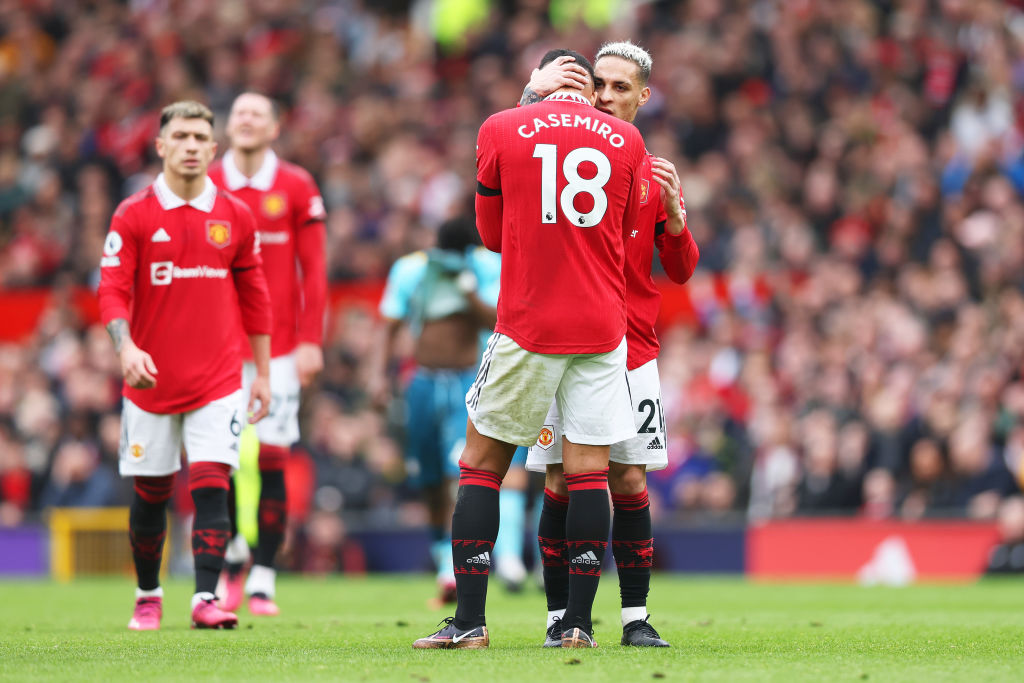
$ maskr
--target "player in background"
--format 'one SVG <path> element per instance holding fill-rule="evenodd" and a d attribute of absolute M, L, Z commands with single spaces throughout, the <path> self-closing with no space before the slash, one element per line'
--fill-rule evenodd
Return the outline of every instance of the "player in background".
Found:
<path fill-rule="evenodd" d="M 252 350 L 256 372 L 248 398 L 249 422 L 256 423 L 267 414 L 270 401 L 270 301 L 261 265 L 255 220 L 246 205 L 217 188 L 206 174 L 214 155 L 213 113 L 198 102 L 180 101 L 163 108 L 156 148 L 164 168 L 153 184 L 123 201 L 116 210 L 104 245 L 99 290 L 100 312 L 119 356 L 124 382 L 119 471 L 123 477 L 134 477 L 134 494 L 130 512 L 130 539 L 138 582 L 135 611 L 128 628 L 151 631 L 160 628 L 163 596 L 159 574 L 166 529 L 166 511 L 183 446 L 189 461 L 189 488 L 196 509 L 191 536 L 196 578 L 191 617 L 193 628 L 235 628 L 237 616 L 216 606 L 214 594 L 229 534 L 227 496 L 230 474 L 239 462 L 238 442 L 246 415 L 238 340 L 238 309 Z"/>
<path fill-rule="evenodd" d="M 258 93 L 243 93 L 234 100 L 226 127 L 230 147 L 221 160 L 210 167 L 213 182 L 247 204 L 256 218 L 262 252 L 263 268 L 270 294 L 273 319 L 270 369 L 272 392 L 269 415 L 256 428 L 259 441 L 258 464 L 261 484 L 258 511 L 258 540 L 252 567 L 244 586 L 251 614 L 277 616 L 275 557 L 284 537 L 286 525 L 285 465 L 292 445 L 299 440 L 300 388 L 308 386 L 323 367 L 322 337 L 326 294 L 326 247 L 324 203 L 312 178 L 304 169 L 278 158 L 271 147 L 280 132 L 277 111 L 270 99 Z M 242 601 L 244 564 L 249 558 L 248 543 L 233 523 L 233 537 L 228 548 L 221 596 L 223 609 L 236 610 Z M 251 386 L 256 369 L 250 358 L 243 367 L 243 387 Z"/>
<path fill-rule="evenodd" d="M 649 623 L 646 602 L 649 591 L 653 553 L 652 523 L 646 485 L 646 471 L 667 467 L 667 445 L 657 362 L 659 344 L 655 331 L 661 296 L 651 276 L 653 249 L 656 245 L 662 266 L 672 281 L 682 285 L 692 276 L 700 254 L 686 223 L 686 213 L 677 172 L 671 162 L 647 153 L 641 171 L 641 206 L 638 221 L 626 234 L 626 306 L 628 321 L 628 376 L 636 430 L 630 439 L 611 446 L 608 481 L 614 508 L 612 531 L 613 554 L 617 565 L 621 597 L 622 645 L 669 647 Z M 556 405 L 552 407 L 540 439 L 529 451 L 528 469 L 546 472 L 544 501 L 538 534 L 548 605 L 548 626 L 544 647 L 560 646 L 561 621 L 568 601 L 568 559 L 566 555 L 565 522 L 568 494 L 563 473 L 560 438 L 562 421 Z M 605 44 L 598 53 L 594 65 L 598 109 L 630 123 L 651 95 L 647 85 L 653 61 L 645 50 L 627 41 Z M 522 104 L 528 104 L 561 86 L 586 83 L 587 71 L 564 56 L 536 72 L 524 92 Z"/>
<path fill-rule="evenodd" d="M 608 446 L 635 433 L 626 382 L 624 230 L 636 223 L 640 197 L 639 171 L 644 157 L 643 140 L 633 126 L 594 109 L 594 87 L 590 79 L 582 92 L 565 87 L 534 106 L 503 111 L 488 118 L 478 133 L 476 223 L 485 247 L 502 254 L 501 290 L 495 328 L 466 401 L 470 416 L 460 466 L 460 486 L 452 522 L 453 550 L 458 596 L 457 611 L 440 630 L 413 643 L 416 648 L 483 648 L 489 646 L 485 609 L 491 553 L 499 526 L 498 490 L 517 447 L 535 444 L 553 399 L 565 416 L 564 467 L 569 489 L 566 537 L 571 556 L 570 589 L 561 642 L 563 647 L 593 647 L 591 612 L 610 526 L 607 480 Z M 578 65 L 590 66 L 582 54 L 555 49 L 544 56 L 541 66 L 562 55 L 572 55 Z"/>
<path fill-rule="evenodd" d="M 454 218 L 440 225 L 435 249 L 414 252 L 398 259 L 391 268 L 379 307 L 383 325 L 371 376 L 371 391 L 378 406 L 386 406 L 390 401 L 387 362 L 394 355 L 399 332 L 406 326 L 414 338 L 413 356 L 417 367 L 405 391 L 406 456 L 411 476 L 424 493 L 429 512 L 432 538 L 431 552 L 438 572 L 441 604 L 455 601 L 455 577 L 452 562 L 450 529 L 453 489 L 459 474 L 458 459 L 464 447 L 467 412 L 464 398 L 475 378 L 481 355 L 481 332 L 494 330 L 502 257 L 481 247 L 477 230 L 471 219 Z M 502 519 L 506 521 L 495 547 L 496 571 L 513 589 L 527 577 L 522 561 L 526 472 L 522 466 L 509 471 L 500 500 Z"/>

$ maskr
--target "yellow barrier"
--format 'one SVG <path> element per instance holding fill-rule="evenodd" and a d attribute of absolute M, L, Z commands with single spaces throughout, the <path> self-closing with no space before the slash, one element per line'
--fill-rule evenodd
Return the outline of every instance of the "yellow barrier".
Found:
<path fill-rule="evenodd" d="M 125 507 L 110 508 L 55 508 L 50 510 L 48 519 L 50 532 L 51 564 L 51 574 L 55 580 L 66 582 L 81 574 L 124 574 L 132 572 L 132 557 L 128 531 L 129 519 L 129 508 Z M 170 549 L 167 541 L 163 558 L 162 573 L 166 572 Z"/>

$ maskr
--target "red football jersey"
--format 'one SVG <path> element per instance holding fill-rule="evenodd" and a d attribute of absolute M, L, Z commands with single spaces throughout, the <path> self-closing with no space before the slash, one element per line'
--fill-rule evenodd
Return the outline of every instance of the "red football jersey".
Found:
<path fill-rule="evenodd" d="M 491 116 L 479 130 L 477 155 L 478 165 L 477 224 L 485 246 L 502 254 L 501 289 L 498 302 L 496 331 L 509 336 L 528 351 L 557 354 L 610 352 L 620 344 L 626 332 L 624 258 L 624 228 L 636 224 L 640 197 L 639 175 L 645 153 L 640 133 L 630 124 L 596 110 L 579 94 L 558 92 L 533 106 L 507 110 Z"/>
<path fill-rule="evenodd" d="M 221 160 L 211 165 L 209 175 L 218 187 L 225 189 L 248 205 L 256 219 L 259 232 L 264 272 L 270 293 L 274 323 L 271 341 L 271 356 L 276 357 L 290 353 L 299 342 L 322 343 L 324 313 L 326 298 L 326 241 L 323 223 L 325 216 L 324 203 L 312 178 L 304 169 L 279 159 L 272 150 L 268 150 L 261 168 L 250 179 L 241 173 L 234 161 L 233 153 L 229 150 Z M 246 358 L 252 356 L 247 340 L 241 340 Z"/>
<path fill-rule="evenodd" d="M 637 223 L 626 235 L 626 256 L 625 261 L 627 328 L 627 369 L 633 370 L 657 357 L 660 347 L 655 328 L 660 309 L 661 295 L 652 277 L 651 269 L 653 257 L 652 243 L 657 247 L 663 268 L 672 281 L 683 284 L 690 278 L 699 258 L 699 251 L 688 228 L 677 236 L 669 235 L 664 228 L 667 216 L 661 197 L 661 187 L 653 178 L 651 161 L 653 155 L 645 154 L 640 177 L 640 209 Z"/>
<path fill-rule="evenodd" d="M 244 203 L 217 189 L 209 178 L 202 194 L 187 203 L 171 191 L 161 174 L 152 185 L 124 200 L 116 210 L 104 245 L 99 292 L 101 316 L 104 325 L 117 318 L 127 319 L 134 344 L 151 355 L 158 372 L 154 389 L 135 389 L 124 385 L 124 396 L 148 412 L 164 414 L 187 412 L 241 388 L 241 361 L 237 340 L 238 309 L 249 334 L 271 333 L 270 300 L 262 270 L 254 218 Z"/>

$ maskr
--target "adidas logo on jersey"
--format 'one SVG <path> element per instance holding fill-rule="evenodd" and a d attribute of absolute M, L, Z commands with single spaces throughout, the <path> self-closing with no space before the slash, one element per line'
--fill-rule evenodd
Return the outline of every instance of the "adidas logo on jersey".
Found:
<path fill-rule="evenodd" d="M 657 436 L 648 444 L 646 450 L 660 450 L 664 448 L 663 444 Z"/>
<path fill-rule="evenodd" d="M 155 243 L 162 242 L 170 242 L 171 240 L 169 235 L 163 227 L 161 227 L 152 235 L 151 242 Z"/>
<path fill-rule="evenodd" d="M 491 562 L 490 553 L 488 552 L 484 552 L 477 556 L 468 558 L 465 562 L 472 564 L 480 564 L 490 566 Z"/>
<path fill-rule="evenodd" d="M 601 561 L 597 557 L 593 551 L 588 551 L 572 559 L 572 563 L 577 564 L 596 565 L 600 565 Z"/>

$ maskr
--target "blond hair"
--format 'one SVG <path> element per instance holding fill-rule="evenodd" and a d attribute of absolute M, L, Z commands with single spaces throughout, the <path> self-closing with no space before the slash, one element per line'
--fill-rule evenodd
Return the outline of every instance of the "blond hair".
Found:
<path fill-rule="evenodd" d="M 161 112 L 159 129 L 161 134 L 166 126 L 171 120 L 176 118 L 191 119 L 202 119 L 208 122 L 212 127 L 214 124 L 214 115 L 210 109 L 202 103 L 191 100 L 181 100 L 173 103 L 164 107 Z"/>
<path fill-rule="evenodd" d="M 642 85 L 646 85 L 650 77 L 653 61 L 649 53 L 643 48 L 629 41 L 607 42 L 599 50 L 595 58 L 595 63 L 603 57 L 608 56 L 615 56 L 632 62 L 637 65 Z"/>

